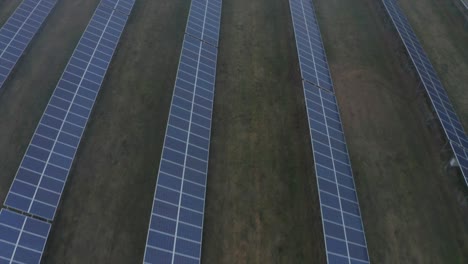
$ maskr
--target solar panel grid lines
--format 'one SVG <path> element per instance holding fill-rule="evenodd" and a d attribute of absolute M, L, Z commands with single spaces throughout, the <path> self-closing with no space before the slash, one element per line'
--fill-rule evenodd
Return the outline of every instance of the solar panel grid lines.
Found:
<path fill-rule="evenodd" d="M 186 33 L 216 47 L 218 46 L 219 38 L 220 25 L 221 13 L 221 7 L 222 5 L 220 0 L 192 0 L 186 27 Z"/>
<path fill-rule="evenodd" d="M 455 145 L 468 150 L 468 137 L 443 86 L 435 70 L 410 25 L 406 17 L 395 1 L 391 0 L 383 0 L 383 4 L 391 19 L 409 55 L 426 90 L 437 116 L 448 139 L 451 143 L 452 149 L 456 155 Z M 466 179 L 468 176 L 466 170 L 462 170 L 462 174 Z"/>
<path fill-rule="evenodd" d="M 0 90 L 4 83 L 22 55 L 32 39 L 42 25 L 44 21 L 56 4 L 56 0 L 24 0 L 17 8 L 0 30 Z"/>
<path fill-rule="evenodd" d="M 303 81 L 304 93 L 305 97 L 315 165 L 323 223 L 323 230 L 325 237 L 328 263 L 345 263 L 357 261 L 362 261 L 356 263 L 369 263 L 366 240 L 361 215 L 350 162 L 336 99 L 332 93 L 309 83 Z"/>
<path fill-rule="evenodd" d="M 53 220 L 59 203 L 62 192 L 83 133 L 103 80 L 127 20 L 127 16 L 104 7 L 100 4 L 97 8 L 70 59 L 54 91 L 35 131 L 13 181 L 4 204 L 6 206 L 48 220 Z"/>
<path fill-rule="evenodd" d="M 199 263 L 201 254 L 202 232 L 204 217 L 204 201 L 206 193 L 206 180 L 209 155 L 209 146 L 211 135 L 211 124 L 216 68 L 217 48 L 187 34 L 184 39 L 171 105 L 157 181 L 144 259 L 144 263 Z"/>
<path fill-rule="evenodd" d="M 301 72 L 302 79 L 322 88 L 333 91 L 333 85 L 325 52 L 320 31 L 318 30 L 319 26 L 314 14 L 315 12 L 311 1 L 294 0 L 290 0 L 290 8 L 295 36 Z"/>
<path fill-rule="evenodd" d="M 135 4 L 135 0 L 102 0 L 101 4 L 102 3 L 105 6 L 110 7 L 108 8 L 114 9 L 128 16 L 130 13 L 132 9 L 134 4 Z"/>
<path fill-rule="evenodd" d="M 322 223 L 326 253 L 328 263 L 370 263 L 360 209 L 349 157 L 336 98 L 333 93 L 333 85 L 319 28 L 316 18 L 312 2 L 308 0 L 290 0 L 290 7 L 303 83 L 304 92 L 314 160 L 322 219 Z"/>
<path fill-rule="evenodd" d="M 26 216 L 16 213 L 6 209 L 0 209 L 0 263 L 40 263 L 40 261 L 51 226 L 51 224 Z"/>

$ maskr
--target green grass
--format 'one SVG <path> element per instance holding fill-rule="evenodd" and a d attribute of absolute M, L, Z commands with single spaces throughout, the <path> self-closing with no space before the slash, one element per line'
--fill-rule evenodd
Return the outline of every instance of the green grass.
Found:
<path fill-rule="evenodd" d="M 322 233 L 307 121 L 289 10 L 288 1 L 279 0 L 267 1 L 242 1 L 224 1 L 219 53 L 208 181 L 202 257 L 202 263 L 316 263 L 325 261 Z"/>
<path fill-rule="evenodd" d="M 421 111 L 424 100 L 416 95 L 417 80 L 414 75 L 406 70 L 409 61 L 404 55 L 398 36 L 385 21 L 385 14 L 378 1 L 353 1 L 335 0 L 329 1 L 317 0 L 316 5 L 320 23 L 328 53 L 337 96 L 340 106 L 364 221 L 371 260 L 376 263 L 454 263 L 459 260 L 466 263 L 467 245 L 459 243 L 468 235 L 466 223 L 466 210 L 458 202 L 455 194 L 459 187 L 455 181 L 444 171 L 444 164 L 439 153 L 442 146 L 438 144 L 438 134 L 426 128 L 424 112 Z"/>

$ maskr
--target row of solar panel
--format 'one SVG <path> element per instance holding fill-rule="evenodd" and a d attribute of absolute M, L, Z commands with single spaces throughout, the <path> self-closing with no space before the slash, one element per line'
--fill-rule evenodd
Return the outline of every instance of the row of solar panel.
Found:
<path fill-rule="evenodd" d="M 190 9 L 169 116 L 156 187 L 144 259 L 144 263 L 200 263 L 205 196 L 211 127 L 212 110 L 214 97 L 216 67 L 221 11 L 221 0 L 193 0 Z"/>
<path fill-rule="evenodd" d="M 38 220 L 4 209 L 0 209 L 0 263 L 39 263 L 41 258 L 50 229 L 51 225 L 49 223 Z"/>
<path fill-rule="evenodd" d="M 457 115 L 443 86 L 434 69 L 416 36 L 407 19 L 398 5 L 394 0 L 383 0 L 384 5 L 404 44 L 425 88 L 444 131 L 451 144 L 454 153 L 461 166 L 461 171 L 468 186 L 468 171 L 461 164 L 466 163 L 467 159 L 456 150 L 457 146 L 468 150 L 468 137 Z"/>
<path fill-rule="evenodd" d="M 184 40 L 169 117 L 158 177 L 153 208 L 151 219 L 145 256 L 145 263 L 171 263 L 172 259 L 177 263 L 199 263 L 200 258 L 207 169 L 208 163 L 212 110 L 216 69 L 217 48 L 186 34 Z"/>
<path fill-rule="evenodd" d="M 303 85 L 317 179 L 327 259 L 328 263 L 369 263 L 369 259 L 366 240 L 350 162 L 337 103 L 334 95 L 332 82 L 323 45 L 311 0 L 290 0 L 290 5 L 300 66 L 303 78 Z"/>
<path fill-rule="evenodd" d="M 218 46 L 221 12 L 221 0 L 192 0 L 186 29 L 186 33 L 191 35 L 216 47 Z"/>
<path fill-rule="evenodd" d="M 62 76 L 51 98 L 35 132 L 30 145 L 27 150 L 4 205 L 51 220 L 54 218 L 58 203 L 77 148 L 90 114 L 91 110 L 116 46 L 126 22 L 126 16 L 100 5 L 97 9 Z"/>
<path fill-rule="evenodd" d="M 45 19 L 56 4 L 56 0 L 26 0 L 22 2 L 0 30 L 0 90 L 4 83 L 28 45 L 43 23 Z"/>
<path fill-rule="evenodd" d="M 64 186 L 82 135 L 101 85 L 128 18 L 124 12 L 130 12 L 134 1 L 126 0 L 105 0 L 106 4 L 100 3 L 90 21 L 53 93 L 28 147 L 13 182 L 4 204 L 7 208 L 12 208 L 48 220 L 53 220 L 57 209 Z M 3 209 L 0 214 L 0 260 L 15 261 L 19 263 L 39 263 L 50 227 L 49 223 L 41 221 Z"/>
<path fill-rule="evenodd" d="M 333 86 L 329 71 L 329 68 L 318 25 L 315 17 L 309 17 L 308 19 L 304 19 L 304 17 L 314 13 L 314 7 L 302 1 L 290 1 L 290 5 L 291 13 L 294 14 L 292 17 L 297 49 L 299 60 L 302 79 L 307 81 L 320 87 L 328 90 L 333 91 Z"/>

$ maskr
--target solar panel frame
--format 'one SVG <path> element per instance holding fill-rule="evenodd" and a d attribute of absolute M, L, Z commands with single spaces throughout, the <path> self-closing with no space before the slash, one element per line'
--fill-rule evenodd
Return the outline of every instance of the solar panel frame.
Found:
<path fill-rule="evenodd" d="M 55 6 L 56 2 L 55 0 L 24 0 L 17 8 L 14 12 L 0 29 L 0 90 L 26 49 L 43 24 L 45 20 Z"/>
<path fill-rule="evenodd" d="M 404 45 L 425 89 L 440 123 L 448 140 L 468 150 L 468 137 L 458 117 L 445 89 L 444 88 L 435 70 L 405 15 L 396 2 L 392 0 L 383 0 L 384 6 Z M 462 173 L 465 178 L 468 178 L 467 172 L 462 169 Z M 454 144 L 451 143 L 452 149 L 455 154 Z"/>
<path fill-rule="evenodd" d="M 219 36 L 221 15 L 222 1 L 220 0 L 192 0 L 186 27 L 186 34 L 192 35 L 192 36 L 210 44 L 217 47 L 219 43 Z"/>
<path fill-rule="evenodd" d="M 321 35 L 319 28 L 318 21 L 316 20 L 314 7 L 311 1 L 294 0 L 290 0 L 290 11 L 293 22 L 293 26 L 301 72 L 302 79 L 307 81 L 320 87 L 328 90 L 333 91 L 333 82 L 330 75 L 328 63 Z"/>
<path fill-rule="evenodd" d="M 5 201 L 3 205 L 49 220 L 53 220 L 70 170 L 85 128 L 108 68 L 126 24 L 128 16 L 99 4 L 75 49 L 46 107 L 18 169 Z"/>
<path fill-rule="evenodd" d="M 350 262 L 370 263 L 367 250 L 367 246 L 359 203 L 350 161 L 337 102 L 334 95 L 322 89 L 307 82 L 303 81 L 303 85 L 314 160 L 321 212 L 328 263 L 335 263 L 346 258 Z M 348 250 L 342 254 L 336 250 L 340 244 Z M 356 253 L 361 253 L 359 259 Z"/>
<path fill-rule="evenodd" d="M 209 155 L 209 147 L 211 135 L 211 125 L 215 87 L 217 48 L 187 34 L 184 38 L 169 115 L 158 174 L 144 258 L 143 263 L 199 263 L 201 256 L 202 235 L 205 205 L 206 183 Z M 196 62 L 196 68 L 190 69 L 190 62 Z M 193 55 L 198 50 L 196 61 Z"/>
<path fill-rule="evenodd" d="M 311 68 L 303 63 L 307 55 L 315 61 L 315 53 L 323 57 L 322 61 L 327 62 L 324 47 L 312 2 L 308 0 L 290 0 L 290 8 L 301 72 L 303 79 L 304 96 L 306 107 L 313 154 L 320 205 L 327 263 L 370 263 L 365 234 L 357 193 L 337 102 L 333 92 L 333 84 L 327 63 L 323 69 L 329 81 L 329 86 L 322 85 L 314 67 L 312 76 L 309 72 Z M 307 53 L 301 45 L 305 38 L 299 38 L 299 34 L 308 35 L 305 47 L 311 49 L 311 52 Z M 310 36 L 313 32 L 316 43 L 312 43 Z"/>
<path fill-rule="evenodd" d="M 51 224 L 23 215 L 4 209 L 0 209 L 0 261 L 2 264 L 5 260 L 9 263 L 40 263 L 47 239 L 51 228 Z"/>
<path fill-rule="evenodd" d="M 130 13 L 135 3 L 135 0 L 102 0 L 101 3 L 106 6 L 112 9 L 114 9 L 128 16 Z"/>
<path fill-rule="evenodd" d="M 468 150 L 461 147 L 457 145 L 452 142 L 450 142 L 452 148 L 454 152 L 454 156 L 458 163 L 460 169 L 464 178 L 466 185 L 468 185 Z"/>

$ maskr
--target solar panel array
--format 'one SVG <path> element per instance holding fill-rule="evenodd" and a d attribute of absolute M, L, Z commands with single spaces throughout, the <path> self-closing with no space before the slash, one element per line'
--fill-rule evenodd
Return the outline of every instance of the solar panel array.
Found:
<path fill-rule="evenodd" d="M 429 98 L 438 117 L 442 127 L 446 135 L 452 146 L 457 146 L 468 150 L 468 137 L 462 125 L 438 76 L 428 57 L 422 47 L 407 19 L 398 5 L 395 0 L 383 0 L 384 5 L 403 42 L 410 57 L 427 92 Z M 468 186 L 468 175 L 467 170 L 461 170 Z M 456 156 L 457 156 L 456 148 L 452 148 Z"/>
<path fill-rule="evenodd" d="M 28 147 L 5 200 L 4 206 L 41 219 L 53 221 L 65 183 L 82 136 L 105 75 L 125 26 L 134 1 L 126 0 L 120 0 L 110 1 L 106 0 L 106 5 L 100 3 L 91 19 L 63 73 L 53 93 Z M 39 263 L 51 224 L 45 221 L 41 221 L 3 209 L 0 216 L 0 235 L 0 258 L 21 263 Z"/>
<path fill-rule="evenodd" d="M 19 59 L 22 55 L 30 42 L 39 29 L 50 12 L 56 4 L 56 0 L 24 0 L 15 11 L 0 30 L 0 88 L 1 88 Z"/>
<path fill-rule="evenodd" d="M 299 60 L 302 79 L 328 90 L 333 91 L 333 86 L 329 71 L 328 64 L 322 40 L 317 21 L 315 17 L 316 16 L 310 17 L 310 14 L 314 14 L 313 6 L 306 1 L 290 1 L 290 8 L 293 15 L 292 17 Z"/>
<path fill-rule="evenodd" d="M 192 0 L 187 24 L 186 33 L 191 35 L 212 45 L 217 47 L 218 45 L 220 25 L 221 11 L 221 0 Z"/>
<path fill-rule="evenodd" d="M 5 209 L 0 209 L 0 263 L 39 263 L 41 258 L 51 225 L 48 223 L 9 211 Z"/>
<path fill-rule="evenodd" d="M 217 52 L 219 33 L 221 2 L 216 0 L 203 1 L 193 0 L 192 4 L 181 54 L 165 137 L 158 175 L 144 259 L 144 263 L 200 263 L 207 172 L 208 168 L 209 151 L 215 83 Z M 199 21 L 206 21 L 199 27 L 193 27 Z M 212 15 L 214 7 L 216 7 L 216 15 Z M 216 31 L 208 30 L 216 26 Z M 194 11 L 204 9 L 205 12 Z"/>
<path fill-rule="evenodd" d="M 333 87 L 318 24 L 315 15 L 314 8 L 310 0 L 290 0 L 290 5 L 301 71 L 311 139 L 318 187 L 326 253 L 328 263 L 370 263 L 363 224 L 348 152 L 336 99 L 333 93 Z"/>

